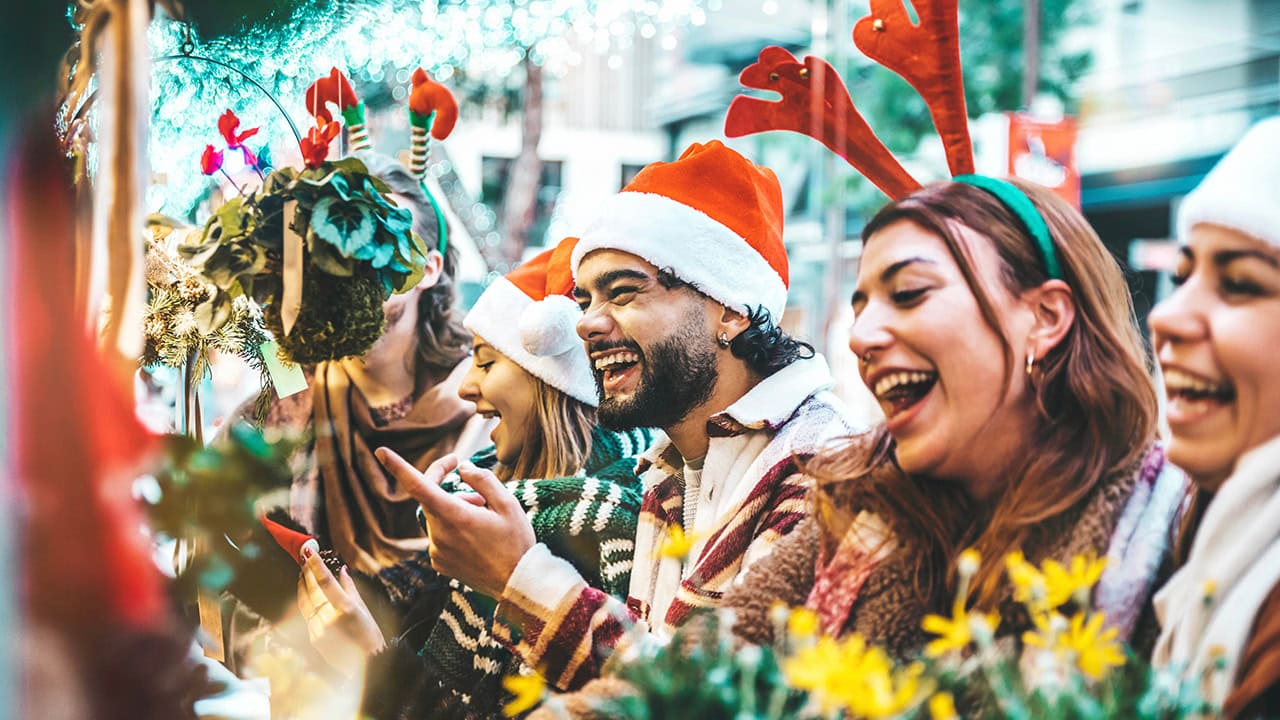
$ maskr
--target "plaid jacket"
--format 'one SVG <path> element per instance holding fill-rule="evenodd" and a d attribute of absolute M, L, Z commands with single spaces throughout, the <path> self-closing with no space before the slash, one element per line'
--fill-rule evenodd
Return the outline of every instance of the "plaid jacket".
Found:
<path fill-rule="evenodd" d="M 632 626 L 663 639 L 695 609 L 717 606 L 723 593 L 806 514 L 809 480 L 798 471 L 796 461 L 812 455 L 821 445 L 852 432 L 845 409 L 829 390 L 834 381 L 823 357 L 799 361 L 767 378 L 708 423 L 709 447 L 703 468 L 694 529 L 683 528 L 683 461 L 665 438 L 644 455 L 638 469 L 645 486 L 637 532 L 629 596 L 624 603 L 587 583 L 569 564 L 538 544 L 518 564 L 498 604 L 493 633 L 557 688 L 574 689 L 599 674 L 600 667 Z M 660 551 L 673 528 L 679 527 L 695 540 L 684 560 L 662 557 Z"/>

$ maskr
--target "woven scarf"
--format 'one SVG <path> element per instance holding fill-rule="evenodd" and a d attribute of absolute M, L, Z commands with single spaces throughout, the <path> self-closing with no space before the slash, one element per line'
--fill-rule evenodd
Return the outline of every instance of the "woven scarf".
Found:
<path fill-rule="evenodd" d="M 1189 677 L 1198 677 L 1212 666 L 1219 654 L 1226 662 L 1225 672 L 1208 672 L 1204 686 L 1208 700 L 1221 705 L 1234 683 L 1242 655 L 1260 608 L 1280 578 L 1280 436 L 1242 455 L 1232 473 L 1209 504 L 1196 534 L 1187 560 L 1155 597 L 1155 607 L 1162 629 L 1153 656 L 1154 665 L 1183 664 Z"/>
<path fill-rule="evenodd" d="M 416 398 L 404 416 L 381 423 L 375 420 L 376 415 L 343 366 L 337 361 L 318 364 L 311 385 L 313 400 L 312 422 L 315 433 L 315 459 L 330 543 L 341 558 L 354 569 L 370 576 L 427 549 L 427 540 L 416 519 L 417 504 L 378 463 L 372 451 L 385 445 L 421 469 L 453 450 L 469 419 L 475 417 L 473 405 L 459 398 L 456 392 L 469 363 L 460 363 L 447 377 Z"/>

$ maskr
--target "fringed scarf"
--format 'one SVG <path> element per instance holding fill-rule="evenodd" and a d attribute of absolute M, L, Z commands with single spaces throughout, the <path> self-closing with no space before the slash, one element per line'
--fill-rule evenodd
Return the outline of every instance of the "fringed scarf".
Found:
<path fill-rule="evenodd" d="M 451 451 L 469 455 L 477 444 L 488 442 L 486 437 L 475 437 L 485 422 L 474 414 L 474 406 L 458 397 L 458 388 L 469 364 L 464 360 L 444 379 L 413 400 L 401 417 L 386 417 L 386 412 L 370 406 L 340 362 L 319 363 L 311 383 L 312 423 L 315 433 L 315 467 L 318 474 L 318 494 L 323 503 L 310 502 L 318 516 L 313 527 L 325 527 L 329 541 L 340 557 L 355 569 L 370 576 L 427 549 L 427 540 L 416 519 L 417 504 L 381 466 L 372 452 L 379 447 L 389 447 L 421 469 Z"/>

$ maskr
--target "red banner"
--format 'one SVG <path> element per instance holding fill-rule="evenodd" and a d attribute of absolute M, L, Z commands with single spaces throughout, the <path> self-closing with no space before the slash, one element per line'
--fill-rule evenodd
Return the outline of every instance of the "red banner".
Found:
<path fill-rule="evenodd" d="M 1076 207 L 1080 208 L 1080 177 L 1075 162 L 1074 148 L 1078 130 L 1076 120 L 1070 116 L 1053 122 L 1046 122 L 1022 113 L 1009 113 L 1008 174 L 1045 186 Z"/>

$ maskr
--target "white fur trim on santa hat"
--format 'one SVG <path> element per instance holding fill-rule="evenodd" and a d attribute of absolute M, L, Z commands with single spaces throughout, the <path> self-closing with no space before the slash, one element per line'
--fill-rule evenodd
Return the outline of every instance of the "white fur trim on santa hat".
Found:
<path fill-rule="evenodd" d="M 566 312 L 563 304 L 554 298 L 536 302 L 505 277 L 496 280 L 484 291 L 463 321 L 464 327 L 530 373 L 574 398 L 594 408 L 599 403 L 596 383 L 584 345 L 576 334 L 576 323 L 581 314 L 576 305 L 563 296 L 556 296 L 570 306 L 574 312 Z M 536 354 L 530 350 L 545 352 L 549 354 Z"/>
<path fill-rule="evenodd" d="M 1178 234 L 1180 242 L 1187 243 L 1192 226 L 1203 223 L 1218 225 L 1244 233 L 1280 248 L 1280 115 L 1256 123 L 1230 152 L 1219 161 L 1199 185 L 1180 204 L 1178 216 Z"/>
<path fill-rule="evenodd" d="M 625 191 L 615 195 L 605 202 L 595 222 L 583 233 L 572 254 L 571 264 L 576 278 L 580 262 L 590 252 L 601 249 L 619 250 L 642 258 L 660 269 L 669 269 L 681 279 L 696 286 L 700 291 L 731 309 L 748 312 L 761 305 L 769 311 L 775 324 L 779 322 L 786 304 L 787 288 L 777 271 L 737 233 L 701 211 L 660 194 Z"/>

